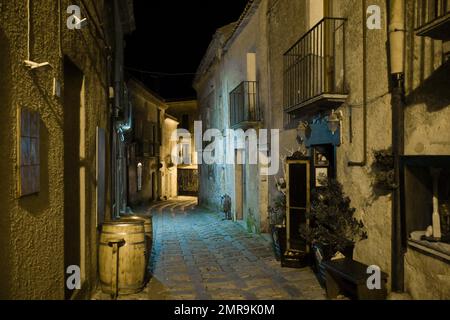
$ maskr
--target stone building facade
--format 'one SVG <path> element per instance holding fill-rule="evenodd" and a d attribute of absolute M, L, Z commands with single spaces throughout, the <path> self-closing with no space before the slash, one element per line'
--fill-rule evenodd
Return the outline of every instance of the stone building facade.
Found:
<path fill-rule="evenodd" d="M 194 85 L 198 93 L 198 98 L 203 130 L 216 129 L 222 131 L 225 138 L 225 130 L 231 128 L 245 132 L 252 129 L 257 139 L 259 128 L 267 128 L 268 86 L 266 21 L 264 9 L 267 5 L 259 1 L 250 1 L 238 22 L 233 23 L 218 30 L 198 70 Z M 243 223 L 252 232 L 268 232 L 268 220 L 267 211 L 268 205 L 267 190 L 270 177 L 259 175 L 260 165 L 246 163 L 242 164 L 238 160 L 242 157 L 249 157 L 243 146 L 239 146 L 234 156 L 234 164 L 200 165 L 200 178 L 199 203 L 222 210 L 223 195 L 229 195 L 232 200 L 232 210 L 234 219 Z M 238 105 L 245 106 L 246 110 L 242 115 L 237 111 Z M 246 96 L 243 100 L 238 98 Z"/>
<path fill-rule="evenodd" d="M 161 156 L 161 164 L 162 162 L 161 174 L 162 178 L 161 193 L 162 200 L 166 200 L 176 198 L 178 195 L 178 169 L 176 164 L 172 160 L 171 154 L 177 144 L 177 141 L 174 141 L 172 137 L 173 132 L 177 130 L 179 123 L 178 119 L 174 117 L 167 113 L 165 113 L 164 118 L 162 139 Z"/>
<path fill-rule="evenodd" d="M 0 139 L 3 156 L 0 160 L 0 201 L 2 213 L 0 219 L 0 289 L 0 299 L 72 299 L 88 297 L 97 284 L 97 226 L 104 219 L 111 219 L 111 157 L 112 107 L 110 103 L 114 56 L 112 50 L 122 50 L 113 36 L 120 22 L 121 35 L 132 30 L 134 25 L 131 1 L 115 1 L 116 7 L 105 1 L 80 1 L 81 16 L 88 19 L 87 25 L 80 29 L 68 29 L 66 21 L 70 16 L 66 13 L 71 1 L 2 1 L 0 8 L 0 100 L 2 104 L 0 122 L 4 132 Z M 81 266 L 81 290 L 69 291 L 66 286 L 67 268 L 71 265 Z"/>
<path fill-rule="evenodd" d="M 127 143 L 128 193 L 128 204 L 131 206 L 145 205 L 153 201 L 159 200 L 162 194 L 161 183 L 161 152 L 163 137 L 163 126 L 165 119 L 165 112 L 168 107 L 162 98 L 153 93 L 137 80 L 132 79 L 127 82 L 133 113 L 133 120 L 131 137 Z"/>
<path fill-rule="evenodd" d="M 444 299 L 450 297 L 450 273 L 448 244 L 443 241 L 436 243 L 411 238 L 411 233 L 424 230 L 432 224 L 433 181 L 430 168 L 440 169 L 436 183 L 441 215 L 445 213 L 448 196 L 449 141 L 448 106 L 448 38 L 433 22 L 450 11 L 439 1 L 324 1 L 297 1 L 251 0 L 239 21 L 218 30 L 200 66 L 194 85 L 198 93 L 200 112 L 205 126 L 221 130 L 232 127 L 231 97 L 234 89 L 243 80 L 257 80 L 261 115 L 258 126 L 280 130 L 280 169 L 278 175 L 266 179 L 254 173 L 244 185 L 251 190 L 244 199 L 245 207 L 253 209 L 261 230 L 267 229 L 267 207 L 280 194 L 275 181 L 300 181 L 299 177 L 291 176 L 285 161 L 299 156 L 310 165 L 308 188 L 320 187 L 318 177 L 324 174 L 341 182 L 356 211 L 356 215 L 366 226 L 368 238 L 356 244 L 353 258 L 369 265 L 376 265 L 389 274 L 389 289 L 403 291 L 418 299 Z M 220 194 L 231 194 L 234 214 L 238 215 L 240 198 L 236 181 L 237 167 L 200 165 L 200 201 L 218 207 Z M 376 152 L 393 153 L 396 184 L 390 189 L 380 189 L 377 183 L 377 169 Z M 256 79 L 249 75 L 251 60 L 255 61 Z M 371 27 L 373 17 L 379 18 L 379 26 Z M 431 12 L 438 7 L 440 12 Z"/>
<path fill-rule="evenodd" d="M 187 155 L 186 160 L 182 163 L 178 164 L 177 180 L 178 188 L 177 193 L 181 196 L 197 196 L 198 192 L 198 163 L 195 140 L 195 121 L 199 120 L 198 109 L 198 104 L 196 100 L 177 99 L 179 100 L 167 101 L 168 106 L 167 113 L 176 118 L 178 122 L 178 128 L 190 133 L 190 139 L 182 140 L 180 148 L 181 148 L 182 156 Z"/>

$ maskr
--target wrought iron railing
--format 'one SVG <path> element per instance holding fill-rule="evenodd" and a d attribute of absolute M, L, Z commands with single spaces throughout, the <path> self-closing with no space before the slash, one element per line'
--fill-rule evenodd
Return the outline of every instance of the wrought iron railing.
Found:
<path fill-rule="evenodd" d="M 311 29 L 294 44 L 284 55 L 284 105 L 286 111 L 293 111 L 309 100 L 324 94 L 345 94 L 345 53 L 346 19 L 340 18 L 324 18 Z"/>
<path fill-rule="evenodd" d="M 235 126 L 244 122 L 257 122 L 261 120 L 259 101 L 258 83 L 255 81 L 245 81 L 240 84 L 232 91 L 230 93 L 230 118 L 231 126 Z"/>
<path fill-rule="evenodd" d="M 427 25 L 432 22 L 441 18 L 450 13 L 450 0 L 415 0 L 415 10 L 416 8 L 415 17 L 416 17 L 415 22 L 415 26 L 417 30 Z"/>

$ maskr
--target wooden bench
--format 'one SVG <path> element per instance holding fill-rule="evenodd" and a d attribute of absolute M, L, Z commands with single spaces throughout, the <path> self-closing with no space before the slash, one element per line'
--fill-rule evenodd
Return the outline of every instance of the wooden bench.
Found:
<path fill-rule="evenodd" d="M 368 266 L 359 262 L 349 259 L 338 259 L 340 260 L 328 261 L 322 261 L 326 274 L 326 284 L 327 298 L 332 299 L 336 298 L 341 294 L 356 300 L 385 300 L 387 296 L 386 284 L 388 275 L 381 271 L 381 289 L 369 289 L 367 285 L 367 280 L 372 275 L 367 273 Z"/>

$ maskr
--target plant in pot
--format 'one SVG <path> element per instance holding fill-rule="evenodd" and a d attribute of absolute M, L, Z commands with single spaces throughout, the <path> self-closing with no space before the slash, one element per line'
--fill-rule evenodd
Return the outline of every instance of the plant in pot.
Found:
<path fill-rule="evenodd" d="M 374 184 L 373 184 L 377 194 L 382 195 L 386 195 L 390 193 L 397 187 L 395 182 L 394 167 L 394 159 L 393 154 L 391 149 L 387 149 L 383 150 L 377 150 L 373 152 L 374 157 L 374 161 L 372 165 L 372 173 L 374 177 Z"/>
<path fill-rule="evenodd" d="M 325 179 L 320 184 L 326 187 L 315 188 L 312 192 L 311 210 L 307 215 L 310 221 L 310 226 L 302 227 L 300 231 L 303 237 L 311 244 L 315 262 L 314 268 L 320 273 L 322 260 L 329 260 L 338 252 L 340 252 L 347 258 L 353 259 L 353 249 L 356 242 L 367 238 L 367 234 L 363 222 L 358 220 L 354 216 L 355 208 L 351 207 L 351 200 L 344 194 L 342 185 L 335 179 Z"/>
<path fill-rule="evenodd" d="M 286 245 L 286 228 L 285 224 L 286 208 L 286 198 L 285 194 L 281 193 L 273 200 L 273 205 L 268 207 L 270 225 L 272 240 L 273 248 L 275 256 L 278 261 L 281 259 L 281 255 L 284 253 Z"/>

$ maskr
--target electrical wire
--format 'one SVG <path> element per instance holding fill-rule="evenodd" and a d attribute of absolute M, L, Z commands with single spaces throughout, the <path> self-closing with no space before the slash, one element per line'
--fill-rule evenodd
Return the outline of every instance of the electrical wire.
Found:
<path fill-rule="evenodd" d="M 139 69 L 135 68 L 126 67 L 124 68 L 130 71 L 135 72 L 152 75 L 159 76 L 190 76 L 198 74 L 196 73 L 173 73 L 161 72 L 157 72 Z"/>
<path fill-rule="evenodd" d="M 380 99 L 381 99 L 390 94 L 390 92 L 389 91 L 374 97 L 366 101 L 368 105 L 372 104 Z M 364 105 L 364 104 L 362 101 L 361 103 L 349 104 L 346 105 L 349 107 L 360 107 Z"/>

